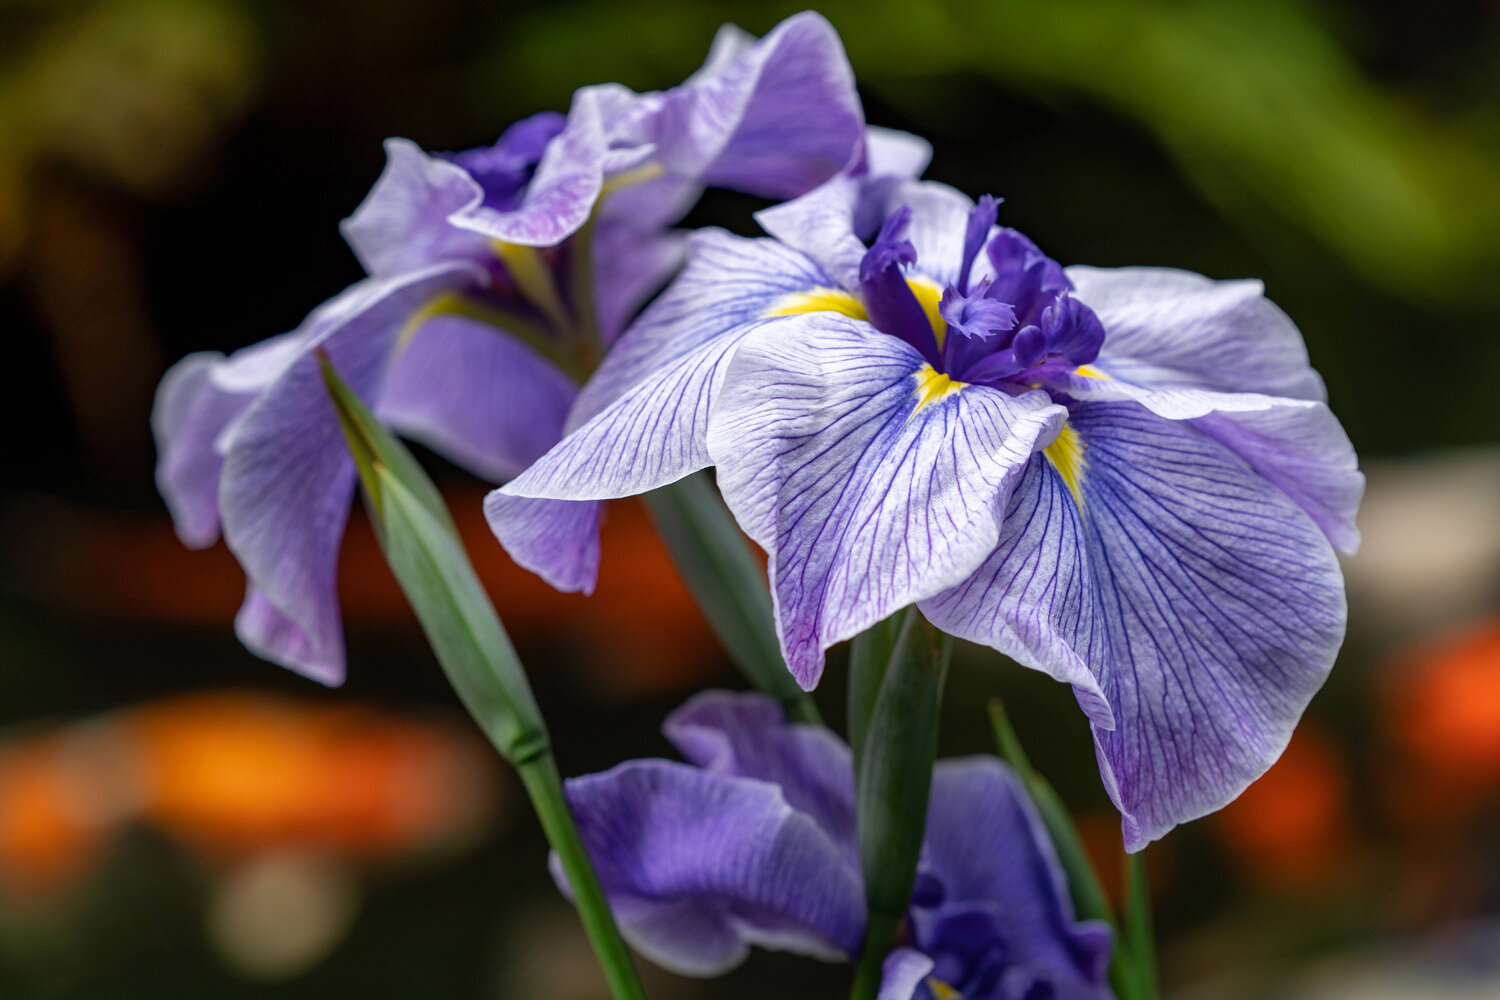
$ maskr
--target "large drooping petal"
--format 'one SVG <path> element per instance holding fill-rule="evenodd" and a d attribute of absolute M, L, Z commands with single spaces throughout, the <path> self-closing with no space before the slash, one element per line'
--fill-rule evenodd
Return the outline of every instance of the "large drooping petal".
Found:
<path fill-rule="evenodd" d="M 453 226 L 447 217 L 466 206 L 480 204 L 484 190 L 462 167 L 441 158 L 429 155 L 408 139 L 386 139 L 387 165 L 366 198 L 350 217 L 341 222 L 341 231 L 367 272 L 375 276 L 390 276 L 431 265 L 435 261 L 447 259 L 478 259 L 487 252 L 485 237 Z"/>
<path fill-rule="evenodd" d="M 557 586 L 569 579 L 572 589 L 591 589 L 594 578 L 580 576 L 590 559 L 575 546 L 584 536 L 556 532 L 538 541 L 534 499 L 588 501 L 632 495 L 662 486 L 710 464 L 706 443 L 708 416 L 724 365 L 741 336 L 758 323 L 795 324 L 808 319 L 802 314 L 762 319 L 802 292 L 827 285 L 827 277 L 800 255 L 768 240 L 749 240 L 714 231 L 693 234 L 688 267 L 615 346 L 581 393 L 569 418 L 570 431 L 557 446 L 485 501 L 491 529 L 515 559 Z"/>
<path fill-rule="evenodd" d="M 743 961 L 752 945 L 843 961 L 858 951 L 864 930 L 864 896 L 859 874 L 834 839 L 812 817 L 793 808 L 776 785 L 765 781 L 720 774 L 676 762 L 632 761 L 606 772 L 567 781 L 568 801 L 624 936 L 653 962 L 685 975 L 719 975 Z"/>
<path fill-rule="evenodd" d="M 920 606 L 945 631 L 983 643 L 1072 684 L 1092 722 L 1104 783 L 1122 813 L 1126 846 L 1135 851 L 1177 824 L 1214 811 L 1234 798 L 1278 758 L 1305 706 L 1326 678 L 1344 634 L 1345 606 L 1341 575 L 1332 549 L 1318 527 L 1293 501 L 1216 440 L 1187 423 L 1166 420 L 1133 403 L 1088 403 L 1075 408 L 1054 452 L 1033 458 L 1008 503 L 996 552 L 968 580 Z"/>
<path fill-rule="evenodd" d="M 337 555 L 354 487 L 353 465 L 323 382 L 314 349 L 321 348 L 344 379 L 367 400 L 375 397 L 394 343 L 407 318 L 437 295 L 478 279 L 471 266 L 452 263 L 389 279 L 369 279 L 350 288 L 310 316 L 300 351 L 238 420 L 229 439 L 218 495 L 225 539 L 250 578 L 255 608 L 248 602 L 237 623 L 243 640 L 258 653 L 328 684 L 343 679 L 343 647 L 335 583 Z M 261 602 L 281 616 L 273 620 Z"/>
<path fill-rule="evenodd" d="M 1095 309 L 1107 332 L 1102 352 L 1092 367 L 1107 378 L 1073 378 L 1073 394 L 1088 399 L 1132 399 L 1169 419 L 1193 420 L 1288 493 L 1322 528 L 1337 548 L 1352 553 L 1360 537 L 1354 522 L 1364 483 L 1351 442 L 1326 404 L 1322 381 L 1311 367 L 1301 335 L 1289 319 L 1265 297 L 1259 281 L 1215 281 L 1190 272 L 1159 268 L 1102 269 L 1074 266 L 1067 273 L 1077 286 L 1077 296 Z"/>
<path fill-rule="evenodd" d="M 934 769 L 922 870 L 942 886 L 943 900 L 935 909 L 916 911 L 917 945 L 937 952 L 942 944 L 933 937 L 945 913 L 959 906 L 977 904 L 1001 916 L 998 921 L 1008 965 L 1007 980 L 1023 984 L 1018 996 L 1035 981 L 1053 986 L 1053 996 L 1109 998 L 1105 982 L 1111 951 L 1111 935 L 1107 925 L 1097 921 L 1078 921 L 1069 898 L 1067 882 L 1044 825 L 1013 773 L 993 756 L 941 760 Z"/>
<path fill-rule="evenodd" d="M 572 380 L 526 344 L 485 322 L 458 315 L 439 315 L 426 320 L 397 347 L 376 408 L 381 419 L 402 435 L 421 442 L 484 479 L 497 483 L 517 474 L 557 441 L 577 389 Z"/>
<path fill-rule="evenodd" d="M 821 675 L 825 650 L 911 603 L 932 596 L 966 578 L 990 554 L 999 536 L 998 514 L 1033 449 L 1050 441 L 1066 412 L 1038 392 L 1015 397 L 985 386 L 960 386 L 928 370 L 916 350 L 856 319 L 819 312 L 794 325 L 770 324 L 741 341 L 715 404 L 707 441 L 723 496 L 740 524 L 769 554 L 772 588 L 784 657 L 797 680 L 810 689 Z"/>
<path fill-rule="evenodd" d="M 853 761 L 847 745 L 825 727 L 788 722 L 776 701 L 761 694 L 711 691 L 699 694 L 670 715 L 662 728 L 666 736 L 688 761 L 712 772 L 767 781 L 779 785 L 792 808 L 812 816 L 848 853 L 851 864 L 858 863 L 854 855 L 856 842 Z"/>
<path fill-rule="evenodd" d="M 834 175 L 855 157 L 863 140 L 863 114 L 852 71 L 836 31 L 823 16 L 810 11 L 789 17 L 753 46 L 738 49 L 733 58 L 714 58 L 692 81 L 666 95 L 658 156 L 669 172 L 700 177 L 705 185 L 733 188 L 768 198 L 782 199 L 799 195 Z"/>
<path fill-rule="evenodd" d="M 224 454 L 215 445 L 221 434 L 242 414 L 254 399 L 252 394 L 227 392 L 213 383 L 213 370 L 224 362 L 224 356 L 216 352 L 199 352 L 183 358 L 164 375 L 156 394 L 150 421 L 158 450 L 156 483 L 169 508 L 178 537 L 191 548 L 204 548 L 214 543 L 219 535 L 218 489 Z"/>
<path fill-rule="evenodd" d="M 599 501 L 543 499 L 508 495 L 495 489 L 486 496 L 483 507 L 487 522 L 498 540 L 517 564 L 543 578 L 548 584 L 561 591 L 591 594 L 596 584 L 601 551 L 600 528 L 601 505 Z"/>
<path fill-rule="evenodd" d="M 1067 380 L 1069 395 L 1084 401 L 1132 401 L 1167 419 L 1188 421 L 1232 450 L 1260 474 L 1284 490 L 1315 521 L 1338 549 L 1351 554 L 1358 547 L 1359 535 L 1355 520 L 1365 483 L 1352 444 L 1328 405 L 1320 400 L 1265 395 L 1257 392 L 1225 392 L 1180 385 L 1155 388 L 1124 381 L 1105 374 L 1101 377 L 1073 376 Z"/>

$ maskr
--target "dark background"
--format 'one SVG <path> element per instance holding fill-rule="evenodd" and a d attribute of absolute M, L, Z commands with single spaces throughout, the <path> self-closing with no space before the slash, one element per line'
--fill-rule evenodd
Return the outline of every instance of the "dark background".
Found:
<path fill-rule="evenodd" d="M 234 2 L 230 0 L 6 0 L 0 7 L 0 328 L 10 351 L 0 381 L 0 997 L 603 996 L 570 914 L 545 877 L 543 841 L 506 774 L 476 745 L 357 515 L 343 561 L 351 681 L 329 692 L 250 657 L 231 635 L 243 578 L 225 550 L 182 550 L 151 483 L 150 394 L 169 362 L 195 349 L 231 350 L 295 326 L 309 309 L 360 275 L 336 228 L 374 182 L 389 134 L 442 150 L 489 143 L 513 119 L 566 104 L 575 86 L 615 79 L 641 91 L 673 85 L 696 67 L 723 20 L 760 34 L 797 7 L 770 3 Z M 1352 627 L 1344 656 L 1282 764 L 1226 812 L 1176 832 L 1150 853 L 1169 991 L 1184 997 L 1500 996 L 1500 450 L 1500 9 L 1491 3 L 837 0 L 820 8 L 844 34 L 872 123 L 914 130 L 935 144 L 930 177 L 1007 198 L 1001 215 L 1064 263 L 1174 265 L 1222 278 L 1256 276 L 1299 325 L 1371 479 L 1361 554 L 1349 563 Z M 691 689 L 736 682 L 633 505 L 612 512 L 598 597 L 557 596 L 507 562 L 477 518 L 483 485 L 432 461 L 529 669 L 569 774 L 667 750 L 655 726 Z M 959 652 L 943 735 L 951 752 L 987 751 L 983 698 L 1003 694 L 1036 763 L 1057 781 L 1112 881 L 1118 827 L 1099 786 L 1085 724 L 1065 690 L 980 650 Z M 707 985 L 656 976 L 653 997 L 841 996 L 846 970 L 761 954 L 730 980 Z M 711 194 L 688 221 L 746 228 L 753 199 Z M 839 718 L 837 669 L 819 698 Z M 413 745 L 439 762 L 412 779 Z"/>

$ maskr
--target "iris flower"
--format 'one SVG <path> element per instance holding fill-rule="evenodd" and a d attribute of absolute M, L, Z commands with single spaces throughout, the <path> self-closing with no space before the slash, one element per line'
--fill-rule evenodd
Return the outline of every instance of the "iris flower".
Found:
<path fill-rule="evenodd" d="M 1132 850 L 1228 802 L 1275 760 L 1331 666 L 1345 631 L 1345 597 L 1334 547 L 1352 551 L 1363 479 L 1296 328 L 1253 281 L 1218 281 L 1171 268 L 1062 268 L 1020 233 L 995 226 L 998 206 L 929 182 L 843 177 L 758 217 L 773 239 L 693 233 L 686 269 L 625 335 L 581 395 L 612 400 L 497 495 L 582 500 L 641 493 L 713 464 L 723 496 L 746 532 L 768 552 L 777 627 L 786 663 L 805 688 L 817 684 L 828 648 L 913 603 L 937 626 L 1069 682 L 1091 723 L 1102 775 Z"/>
<path fill-rule="evenodd" d="M 369 275 L 315 310 L 298 329 L 226 356 L 214 353 L 191 354 L 163 378 L 152 420 L 159 447 L 158 481 L 184 543 L 210 546 L 221 532 L 248 575 L 248 593 L 235 627 L 250 650 L 328 684 L 342 681 L 345 653 L 334 576 L 356 476 L 313 357 L 318 349 L 389 426 L 492 482 L 512 476 L 559 439 L 583 377 L 641 303 L 681 263 L 681 237 L 663 228 L 681 217 L 705 185 L 728 186 L 774 199 L 798 195 L 845 168 L 864 153 L 862 112 L 842 45 L 828 22 L 810 12 L 787 20 L 758 42 L 731 26 L 720 31 L 705 67 L 676 89 L 643 95 L 610 84 L 578 90 L 568 114 L 540 114 L 510 127 L 495 145 L 454 154 L 427 154 L 405 139 L 388 140 L 386 170 L 342 231 Z M 565 539 L 578 559 L 559 571 L 559 582 L 587 586 L 598 558 L 595 503 L 537 503 L 523 511 L 538 540 Z"/>
<path fill-rule="evenodd" d="M 855 836 L 855 796 L 850 750 L 826 728 L 786 722 L 774 701 L 763 696 L 709 692 L 696 697 L 668 718 L 663 732 L 690 763 L 640 759 L 567 782 L 568 799 L 622 930 L 637 950 L 664 967 L 689 975 L 714 976 L 737 966 L 754 945 L 836 961 L 855 957 L 864 937 L 865 903 Z M 924 847 L 902 944 L 886 960 L 880 1000 L 1035 1000 L 1105 1000 L 1111 937 L 1105 924 L 1076 920 L 1050 839 L 1015 776 L 995 757 L 941 760 L 935 768 Z"/>

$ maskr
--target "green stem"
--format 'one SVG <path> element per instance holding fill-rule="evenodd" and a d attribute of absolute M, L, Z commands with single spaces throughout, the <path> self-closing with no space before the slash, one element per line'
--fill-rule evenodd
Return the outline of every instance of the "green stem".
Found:
<path fill-rule="evenodd" d="M 1125 900 L 1123 920 L 1125 927 L 1125 940 L 1120 944 L 1131 953 L 1138 991 L 1136 995 L 1145 1000 L 1156 1000 L 1160 994 L 1157 980 L 1154 939 L 1144 852 L 1126 853 L 1123 862 Z"/>
<path fill-rule="evenodd" d="M 646 1000 L 632 958 L 612 918 L 609 906 L 565 800 L 561 778 L 551 753 L 545 752 L 527 761 L 517 762 L 516 766 L 550 844 L 556 852 L 586 933 L 600 962 L 612 995 L 617 1000 Z"/>
<path fill-rule="evenodd" d="M 594 279 L 593 242 L 595 219 L 592 215 L 569 241 L 570 264 L 570 303 L 574 318 L 579 351 L 586 363 L 591 362 L 591 368 L 597 364 L 597 357 L 602 348 L 598 321 Z"/>
<path fill-rule="evenodd" d="M 856 789 L 857 831 L 869 920 L 851 1000 L 874 1000 L 878 991 L 881 967 L 908 908 L 924 836 L 937 743 L 940 703 L 952 646 L 951 639 L 928 624 L 913 607 L 904 612 L 896 641 L 869 716 Z"/>
<path fill-rule="evenodd" d="M 872 998 L 877 996 L 881 984 L 884 962 L 889 950 L 889 942 L 894 940 L 903 919 L 901 915 L 880 914 L 872 912 L 868 917 L 865 947 L 860 956 L 851 993 L 851 998 Z M 871 942 L 882 941 L 888 943 L 883 947 L 872 947 Z"/>
<path fill-rule="evenodd" d="M 683 579 L 737 667 L 757 687 L 778 700 L 791 720 L 820 724 L 821 718 L 812 697 L 799 687 L 783 661 L 774 626 L 771 603 L 763 571 L 732 516 L 720 498 L 708 473 L 699 473 L 647 494 L 643 499 Z"/>
<path fill-rule="evenodd" d="M 882 682 L 886 675 L 904 618 L 899 612 L 853 638 L 850 648 L 848 690 L 848 735 L 853 757 L 854 773 L 859 775 L 871 721 Z"/>

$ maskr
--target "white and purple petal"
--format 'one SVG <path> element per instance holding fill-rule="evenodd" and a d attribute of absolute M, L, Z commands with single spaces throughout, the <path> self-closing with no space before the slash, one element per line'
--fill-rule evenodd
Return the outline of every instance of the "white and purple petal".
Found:
<path fill-rule="evenodd" d="M 665 761 L 642 760 L 567 782 L 568 800 L 622 932 L 639 951 L 661 966 L 689 976 L 718 976 L 745 960 L 751 946 L 790 951 L 827 960 L 846 960 L 857 952 L 865 929 L 864 894 L 857 867 L 849 863 L 843 847 L 810 816 L 792 807 L 776 784 Z"/>
<path fill-rule="evenodd" d="M 741 525 L 768 553 L 778 630 L 787 664 L 802 686 L 812 688 L 821 674 L 825 650 L 913 602 L 923 600 L 967 578 L 994 549 L 1007 494 L 1034 450 L 1051 441 L 1066 412 L 1038 391 L 1015 397 L 987 386 L 959 386 L 928 371 L 916 350 L 862 322 L 832 313 L 816 313 L 764 327 L 741 342 L 715 404 L 707 441 L 724 498 Z"/>
<path fill-rule="evenodd" d="M 1077 267 L 1067 269 L 1079 299 L 1095 310 L 1107 332 L 1102 351 L 1092 367 L 1105 378 L 1073 377 L 1067 390 L 1080 399 L 1132 399 L 1168 419 L 1189 420 L 1236 452 L 1307 511 L 1339 550 L 1353 553 L 1360 538 L 1354 522 L 1364 483 L 1351 442 L 1328 407 L 1321 379 L 1311 367 L 1301 335 L 1289 319 L 1265 297 L 1259 281 L 1215 281 L 1190 272 L 1161 268 L 1104 269 Z"/>
<path fill-rule="evenodd" d="M 1105 786 L 1122 812 L 1126 846 L 1135 851 L 1176 825 L 1218 809 L 1235 797 L 1280 756 L 1300 715 L 1329 672 L 1345 631 L 1345 600 L 1337 559 L 1321 530 L 1295 503 L 1222 444 L 1187 423 L 1166 420 L 1133 403 L 1089 403 L 1071 411 L 1067 433 L 1076 435 L 1074 455 L 1061 461 L 1067 476 L 1047 457 L 1035 456 L 1010 500 L 996 552 L 968 580 L 920 606 L 938 627 L 997 649 L 1073 684 L 1091 720 Z"/>
<path fill-rule="evenodd" d="M 369 275 L 388 276 L 426 267 L 443 259 L 478 259 L 487 252 L 487 240 L 481 235 L 455 227 L 448 221 L 451 214 L 483 200 L 484 190 L 465 169 L 445 159 L 429 155 L 408 139 L 392 138 L 385 141 L 387 164 L 375 185 L 356 211 L 341 223 L 340 230 Z"/>
<path fill-rule="evenodd" d="M 1065 269 L 1077 298 L 1093 310 L 1108 332 L 1095 366 L 1115 377 L 1147 387 L 1190 387 L 1226 392 L 1250 392 L 1320 401 L 1327 397 L 1321 379 L 1311 367 L 1302 336 L 1290 319 L 1263 295 L 1263 284 L 1257 280 L 1217 281 L 1189 271 L 1152 267 L 1102 268 L 1075 266 Z"/>
<path fill-rule="evenodd" d="M 685 270 L 622 337 L 581 392 L 568 419 L 568 435 L 520 476 L 486 498 L 490 527 L 514 559 L 550 581 L 570 580 L 569 589 L 592 589 L 593 576 L 584 574 L 592 558 L 578 547 L 597 543 L 579 534 L 557 534 L 540 541 L 535 537 L 539 509 L 533 500 L 593 501 L 635 494 L 664 485 L 710 464 L 706 443 L 708 415 L 725 363 L 741 337 L 758 323 L 785 323 L 803 318 L 763 319 L 791 297 L 826 286 L 830 279 L 801 255 L 769 240 L 748 240 L 711 229 L 691 235 L 689 262 Z M 556 544 L 569 537 L 573 545 Z"/>

